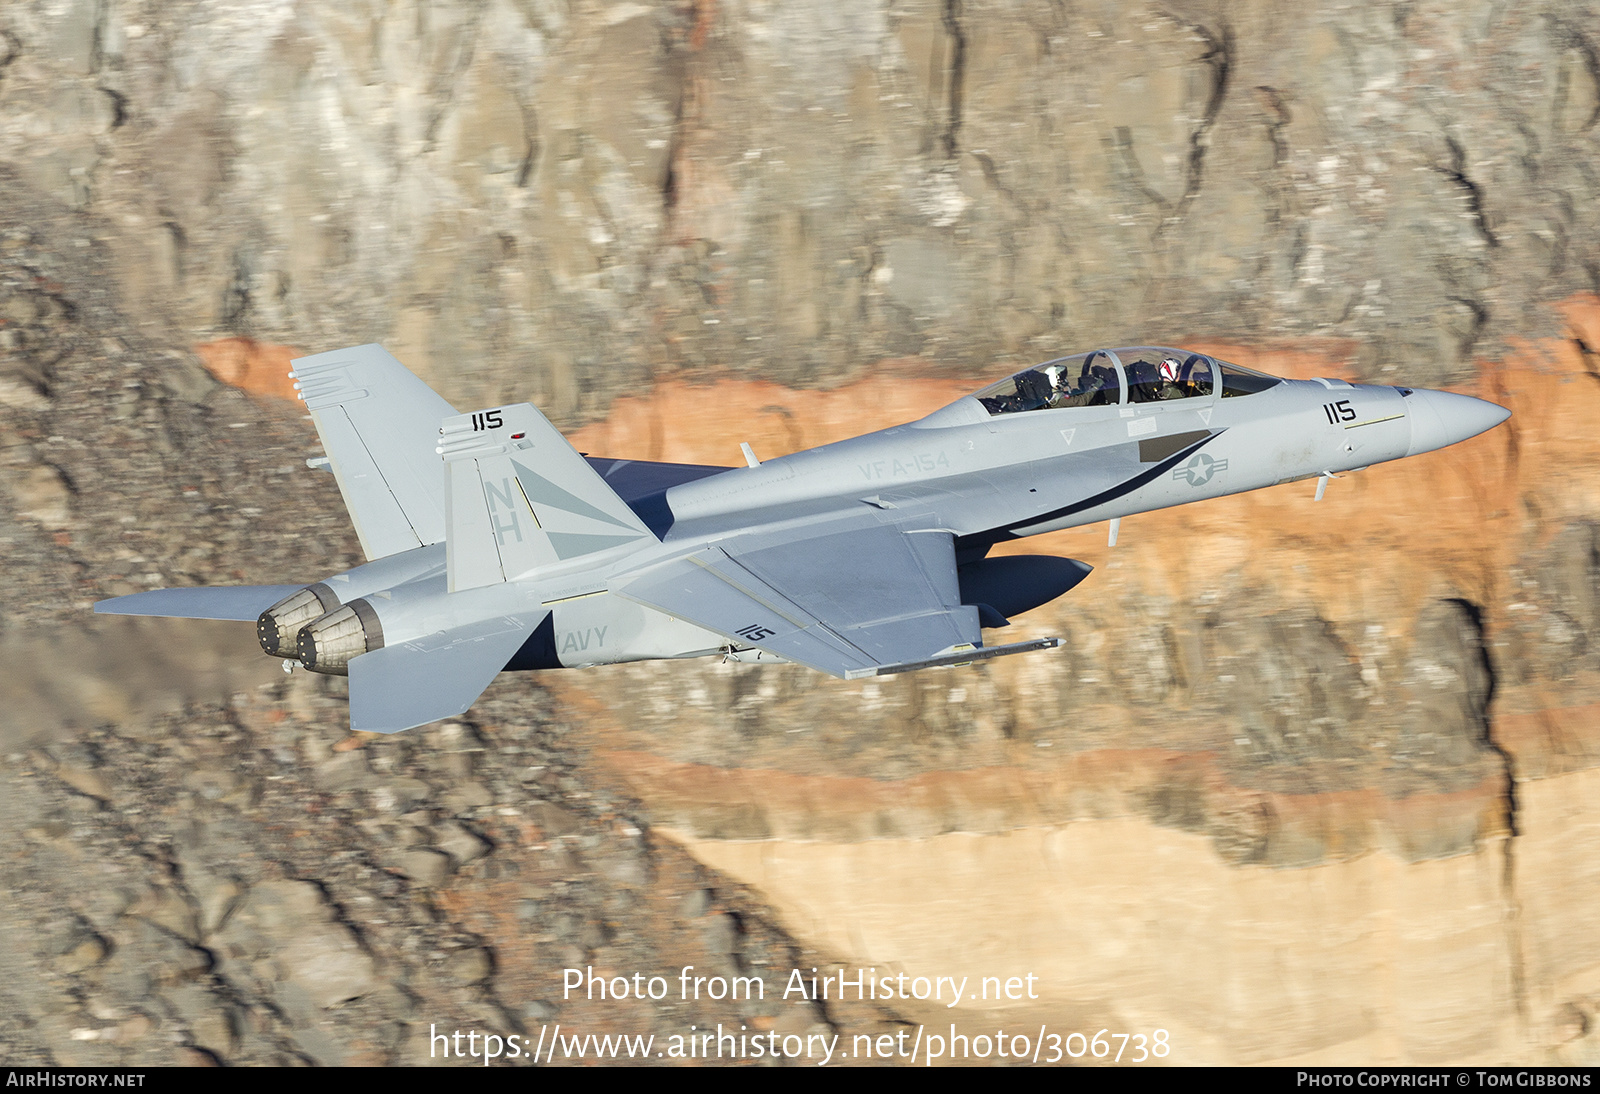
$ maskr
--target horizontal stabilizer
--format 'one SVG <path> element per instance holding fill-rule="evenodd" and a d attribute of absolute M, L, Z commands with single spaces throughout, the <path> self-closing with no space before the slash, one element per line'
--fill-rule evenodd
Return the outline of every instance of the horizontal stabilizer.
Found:
<path fill-rule="evenodd" d="M 548 614 L 547 609 L 513 615 L 499 616 L 382 648 L 353 658 L 348 664 L 351 728 L 358 731 L 392 733 L 462 714 L 467 711 Z"/>
<path fill-rule="evenodd" d="M 93 609 L 98 614 L 248 621 L 255 622 L 264 610 L 303 587 L 299 585 L 267 585 L 260 586 L 172 588 L 138 593 L 97 602 Z"/>

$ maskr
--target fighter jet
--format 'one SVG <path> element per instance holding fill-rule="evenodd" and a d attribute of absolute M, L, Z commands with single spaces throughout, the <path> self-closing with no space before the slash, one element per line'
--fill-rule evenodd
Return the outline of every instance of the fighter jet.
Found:
<path fill-rule="evenodd" d="M 1442 391 L 1273 377 L 1198 352 L 1156 347 L 1101 349 L 1049 361 L 1006 378 L 917 421 L 762 462 L 744 445 L 745 467 L 653 463 L 583 455 L 529 402 L 460 414 L 377 344 L 298 358 L 291 372 L 327 453 L 306 463 L 333 472 L 369 562 L 302 586 L 192 587 L 138 593 L 96 603 L 97 613 L 254 621 L 263 651 L 317 673 L 348 675 L 351 728 L 388 734 L 465 713 L 500 672 L 706 656 L 741 662 L 794 662 L 845 680 L 960 664 L 1060 645 L 1055 637 L 988 646 L 983 633 L 1074 588 L 1091 570 L 1076 560 L 1044 556 L 987 557 L 995 543 L 1107 520 L 1113 545 L 1122 516 L 1315 477 L 1318 499 L 1334 475 L 1457 443 L 1503 422 L 1510 412 L 1493 403 Z"/>

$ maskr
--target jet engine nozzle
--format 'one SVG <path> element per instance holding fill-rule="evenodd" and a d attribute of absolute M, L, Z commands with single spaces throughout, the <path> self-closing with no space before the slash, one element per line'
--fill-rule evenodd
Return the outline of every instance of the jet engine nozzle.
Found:
<path fill-rule="evenodd" d="M 348 675 L 348 663 L 351 658 L 384 647 L 384 641 L 381 623 L 374 608 L 364 599 L 356 599 L 349 604 L 322 615 L 300 629 L 297 640 L 298 658 L 308 670 L 331 675 Z"/>
<path fill-rule="evenodd" d="M 339 598 L 328 585 L 319 582 L 298 591 L 279 601 L 261 613 L 257 621 L 258 640 L 263 650 L 270 656 L 292 658 L 297 657 L 297 635 L 302 627 L 321 616 L 340 607 Z"/>

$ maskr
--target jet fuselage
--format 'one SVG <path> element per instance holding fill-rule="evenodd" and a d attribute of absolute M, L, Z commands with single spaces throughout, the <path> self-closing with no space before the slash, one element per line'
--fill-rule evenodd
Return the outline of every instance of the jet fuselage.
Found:
<path fill-rule="evenodd" d="M 438 628 L 438 604 L 460 599 L 460 618 L 481 614 L 486 596 L 519 608 L 545 604 L 552 612 L 536 649 L 525 649 L 508 668 L 564 667 L 731 652 L 723 637 L 606 592 L 614 580 L 684 552 L 731 537 L 829 520 L 844 510 L 871 508 L 882 522 L 909 531 L 943 531 L 954 535 L 964 561 L 979 559 L 991 544 L 1284 483 L 1336 474 L 1442 447 L 1504 420 L 1499 406 L 1452 393 L 1321 380 L 1286 380 L 1250 395 L 1048 409 L 993 416 L 971 395 L 921 420 L 715 474 L 667 489 L 662 499 L 671 518 L 660 543 L 545 567 L 509 585 L 445 595 L 443 548 L 429 547 L 357 568 L 341 600 L 376 592 L 389 566 L 423 572 L 375 603 L 390 643 Z M 426 605 L 412 624 L 406 604 Z"/>
<path fill-rule="evenodd" d="M 535 407 L 524 402 L 461 415 L 380 346 L 367 344 L 296 360 L 292 374 L 327 454 L 307 463 L 333 472 L 369 563 L 311 584 L 153 590 L 97 603 L 96 612 L 255 621 L 262 650 L 318 672 L 350 676 L 352 728 L 391 733 L 466 711 L 501 669 L 537 669 L 719 654 L 737 661 L 793 661 L 846 680 L 961 664 L 1058 646 L 1056 637 L 990 645 L 982 633 L 1067 592 L 1090 572 L 1084 563 L 1045 555 L 986 557 L 997 542 L 1108 520 L 1113 544 L 1121 517 L 1316 476 L 1319 499 L 1331 475 L 1453 444 L 1499 424 L 1509 412 L 1491 403 L 1451 393 L 1323 380 L 1282 380 L 1191 351 L 1157 347 L 1094 350 L 1028 368 L 912 423 L 768 460 L 733 469 L 586 457 Z"/>

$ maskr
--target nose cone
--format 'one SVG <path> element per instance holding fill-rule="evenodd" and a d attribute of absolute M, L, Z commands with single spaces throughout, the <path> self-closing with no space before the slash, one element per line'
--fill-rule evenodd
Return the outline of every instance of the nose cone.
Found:
<path fill-rule="evenodd" d="M 1497 404 L 1468 396 L 1442 391 L 1416 389 L 1406 401 L 1411 430 L 1411 441 L 1407 455 L 1414 455 L 1448 446 L 1478 435 L 1508 419 L 1511 412 Z"/>

